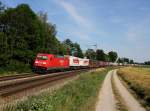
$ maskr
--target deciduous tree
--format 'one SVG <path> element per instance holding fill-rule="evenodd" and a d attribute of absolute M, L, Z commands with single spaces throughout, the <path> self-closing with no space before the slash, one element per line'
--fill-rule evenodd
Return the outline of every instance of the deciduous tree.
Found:
<path fill-rule="evenodd" d="M 109 59 L 112 63 L 113 62 L 117 59 L 118 56 L 116 52 L 112 51 L 111 51 L 108 53 Z"/>

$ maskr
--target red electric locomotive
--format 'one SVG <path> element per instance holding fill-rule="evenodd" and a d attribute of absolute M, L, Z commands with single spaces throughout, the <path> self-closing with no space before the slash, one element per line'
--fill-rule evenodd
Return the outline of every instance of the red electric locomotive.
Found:
<path fill-rule="evenodd" d="M 65 69 L 71 69 L 86 68 L 93 68 L 104 67 L 109 66 L 109 62 L 100 61 L 88 59 L 84 59 L 72 56 L 68 56 L 62 57 L 62 56 L 60 57 L 59 55 L 59 57 L 52 54 L 49 54 L 39 53 L 36 58 L 34 64 L 33 71 L 36 72 L 40 73 L 44 73 L 48 71 L 53 71 Z"/>
<path fill-rule="evenodd" d="M 69 59 L 66 57 L 56 57 L 55 55 L 51 54 L 45 54 L 39 53 L 36 58 L 35 62 L 34 63 L 34 71 L 37 72 L 47 72 L 48 70 L 63 69 L 69 68 Z"/>

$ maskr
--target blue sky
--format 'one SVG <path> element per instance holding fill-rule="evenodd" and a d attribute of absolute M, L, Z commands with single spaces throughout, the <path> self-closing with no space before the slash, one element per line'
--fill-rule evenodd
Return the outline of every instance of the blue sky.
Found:
<path fill-rule="evenodd" d="M 21 3 L 26 3 L 30 5 L 30 6 L 36 13 L 40 11 L 46 12 L 48 15 L 48 21 L 54 24 L 56 24 L 58 33 L 57 34 L 58 39 L 62 41 L 67 38 L 70 38 L 72 41 L 77 42 L 81 45 L 82 49 L 85 50 L 88 48 L 95 48 L 90 45 L 97 44 L 99 49 L 103 49 L 106 53 L 112 50 L 117 51 L 120 57 L 128 57 L 133 59 L 138 62 L 142 62 L 150 59 L 150 0 L 1 0 L 4 4 L 10 7 L 14 7 Z"/>

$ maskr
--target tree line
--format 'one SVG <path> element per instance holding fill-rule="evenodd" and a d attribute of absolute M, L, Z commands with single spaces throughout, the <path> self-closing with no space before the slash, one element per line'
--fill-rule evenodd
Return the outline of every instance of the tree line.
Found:
<path fill-rule="evenodd" d="M 69 39 L 67 39 L 62 42 L 57 39 L 57 34 L 56 25 L 49 22 L 48 22 L 46 13 L 40 12 L 38 14 L 34 13 L 28 4 L 21 4 L 19 5 L 15 8 L 11 8 L 5 7 L 0 1 L 0 54 L 0 68 L 3 69 L 15 70 L 20 69 L 26 70 L 31 69 L 32 65 L 37 54 L 38 53 L 50 53 L 60 55 L 73 55 L 79 57 L 86 57 L 90 59 L 91 59 L 114 62 L 118 56 L 116 52 L 111 51 L 107 54 L 106 55 L 102 49 L 98 49 L 95 51 L 92 49 L 87 49 L 84 53 L 78 43 L 74 43 Z"/>
<path fill-rule="evenodd" d="M 97 49 L 96 51 L 93 49 L 88 49 L 84 52 L 82 51 L 79 44 L 78 43 L 74 43 L 69 39 L 65 39 L 67 40 L 63 41 L 63 43 L 65 46 L 69 46 L 66 48 L 69 48 L 68 53 L 68 55 L 71 55 L 83 58 L 84 57 L 88 58 L 89 59 L 102 61 L 111 62 L 115 62 L 115 60 L 116 60 L 118 56 L 117 52 L 111 51 L 107 54 L 105 53 L 104 52 L 102 49 Z"/>
<path fill-rule="evenodd" d="M 42 53 L 64 54 L 65 54 L 66 50 L 65 46 L 56 38 L 56 33 L 57 33 L 56 29 L 56 25 L 51 23 L 47 22 L 47 19 L 46 14 L 43 13 L 35 14 L 32 10 L 27 4 L 23 4 L 19 5 L 15 8 L 5 8 L 0 2 L 0 48 L 0 67 L 6 67 L 12 70 L 21 69 L 19 68 L 25 69 L 32 65 L 35 57 L 37 53 L 41 52 Z"/>
<path fill-rule="evenodd" d="M 144 64 L 146 65 L 150 65 L 150 61 L 145 61 Z"/>

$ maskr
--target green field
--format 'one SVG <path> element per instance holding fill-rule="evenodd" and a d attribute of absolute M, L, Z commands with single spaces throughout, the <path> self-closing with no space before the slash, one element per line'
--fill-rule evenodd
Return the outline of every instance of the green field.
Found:
<path fill-rule="evenodd" d="M 41 94 L 38 96 L 29 97 L 28 100 L 19 103 L 15 106 L 9 106 L 3 111 L 18 111 L 16 110 L 23 111 L 94 111 L 96 100 L 97 102 L 97 96 L 101 85 L 109 69 L 105 69 L 103 70 L 100 69 L 95 71 L 85 73 L 80 75 L 78 79 L 70 83 L 55 91 L 50 93 L 49 92 Z"/>

